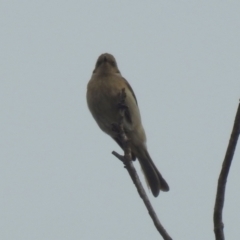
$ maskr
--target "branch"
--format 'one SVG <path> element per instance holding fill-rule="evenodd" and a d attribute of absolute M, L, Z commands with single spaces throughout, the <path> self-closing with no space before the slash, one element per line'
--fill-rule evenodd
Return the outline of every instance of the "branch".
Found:
<path fill-rule="evenodd" d="M 120 115 L 119 122 L 118 126 L 114 126 L 118 131 L 121 143 L 122 143 L 124 151 L 124 156 L 122 156 L 117 153 L 113 151 L 112 154 L 122 161 L 137 189 L 139 194 L 143 201 L 149 213 L 149 214 L 153 221 L 156 228 L 163 238 L 165 240 L 172 240 L 172 239 L 161 224 L 152 206 L 142 185 L 135 169 L 132 162 L 131 149 L 129 142 L 129 140 L 124 130 L 123 123 L 125 112 L 128 108 L 125 104 L 126 95 L 125 90 L 126 89 L 122 89 L 122 91 L 120 94 L 119 109 Z"/>
<path fill-rule="evenodd" d="M 238 108 L 235 119 L 233 128 L 224 160 L 222 166 L 221 172 L 219 176 L 218 183 L 216 198 L 215 203 L 213 221 L 214 219 L 214 225 L 215 239 L 218 240 L 224 240 L 224 233 L 223 231 L 224 225 L 222 221 L 222 212 L 224 204 L 224 201 L 225 191 L 227 179 L 234 153 L 237 143 L 240 131 L 240 104 L 239 102 Z"/>

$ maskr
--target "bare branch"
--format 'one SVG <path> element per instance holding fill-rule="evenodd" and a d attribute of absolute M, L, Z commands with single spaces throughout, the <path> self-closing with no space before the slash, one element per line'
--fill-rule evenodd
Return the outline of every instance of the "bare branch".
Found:
<path fill-rule="evenodd" d="M 218 183 L 216 198 L 215 203 L 213 221 L 214 219 L 214 225 L 215 239 L 218 240 L 224 240 L 224 233 L 223 231 L 224 225 L 222 221 L 222 212 L 224 204 L 225 191 L 227 179 L 234 153 L 237 143 L 240 131 L 240 102 L 238 108 L 236 115 L 234 124 L 228 146 L 222 166 L 222 168 L 221 172 L 219 176 Z"/>
<path fill-rule="evenodd" d="M 114 126 L 118 129 L 120 138 L 123 145 L 124 152 L 124 156 L 122 156 L 117 153 L 113 151 L 112 154 L 122 161 L 137 189 L 139 194 L 143 201 L 149 213 L 149 214 L 153 221 L 156 228 L 163 238 L 165 240 L 172 240 L 172 239 L 161 224 L 152 206 L 142 185 L 135 169 L 132 162 L 131 150 L 128 137 L 125 133 L 123 125 L 124 116 L 125 112 L 128 107 L 125 105 L 125 101 L 126 97 L 125 89 L 122 89 L 122 91 L 120 95 L 119 107 L 120 117 L 118 127 Z"/>

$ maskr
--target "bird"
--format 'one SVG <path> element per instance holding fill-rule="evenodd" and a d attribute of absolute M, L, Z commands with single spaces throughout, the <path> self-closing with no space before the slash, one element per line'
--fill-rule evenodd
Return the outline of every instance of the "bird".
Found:
<path fill-rule="evenodd" d="M 123 88 L 125 91 L 126 97 L 125 102 L 127 109 L 123 123 L 124 131 L 130 141 L 130 146 L 132 154 L 132 160 L 138 159 L 148 185 L 150 188 L 153 196 L 158 197 L 160 190 L 165 192 L 169 191 L 169 186 L 155 165 L 148 152 L 146 142 L 146 135 L 143 127 L 137 100 L 134 91 L 126 79 L 120 73 L 116 60 L 112 54 L 104 53 L 99 56 L 97 60 L 90 80 L 87 85 L 87 93 L 86 95 L 88 107 L 93 117 L 100 128 L 104 132 L 114 139 L 122 149 L 123 145 L 119 136 L 113 129 L 113 125 L 119 123 L 119 109 L 117 106 L 120 100 L 119 95 Z"/>

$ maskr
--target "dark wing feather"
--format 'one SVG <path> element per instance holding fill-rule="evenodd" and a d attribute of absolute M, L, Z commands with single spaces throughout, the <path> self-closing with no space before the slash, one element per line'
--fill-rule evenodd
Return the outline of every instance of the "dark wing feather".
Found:
<path fill-rule="evenodd" d="M 125 78 L 123 78 L 124 81 L 132 94 L 136 102 L 137 107 L 138 105 L 137 100 L 133 90 L 132 88 Z M 126 109 L 125 112 L 125 117 L 127 121 L 131 124 L 132 124 L 131 112 L 130 114 L 129 109 Z"/>
<path fill-rule="evenodd" d="M 130 90 L 135 100 L 137 105 L 138 105 L 137 100 L 137 99 L 132 88 L 128 82 L 124 77 L 123 79 Z"/>

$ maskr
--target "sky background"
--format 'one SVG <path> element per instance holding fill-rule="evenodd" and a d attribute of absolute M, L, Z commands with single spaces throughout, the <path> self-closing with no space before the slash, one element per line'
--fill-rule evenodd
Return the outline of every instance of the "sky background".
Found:
<path fill-rule="evenodd" d="M 240 1 L 187 0 L 171 1 L 108 1 L 58 0 L 24 1 L 1 0 L 0 5 L 0 142 L 0 240 L 86 240 L 101 239 L 132 240 L 161 239 L 122 163 L 111 154 L 113 150 L 122 153 L 116 143 L 99 129 L 87 108 L 86 99 L 86 87 L 99 55 L 106 52 L 114 55 L 122 74 L 130 83 L 137 97 L 147 138 L 148 149 L 153 159 L 170 186 L 170 191 L 155 198 L 147 191 L 160 220 L 173 239 L 184 240 L 209 240 L 214 238 L 212 217 L 218 177 L 227 146 L 240 96 Z M 226 199 L 223 215 L 226 239 L 239 239 L 240 207 L 240 147 L 238 143 L 227 184 Z M 146 188 L 139 165 L 135 162 L 138 172 Z"/>

